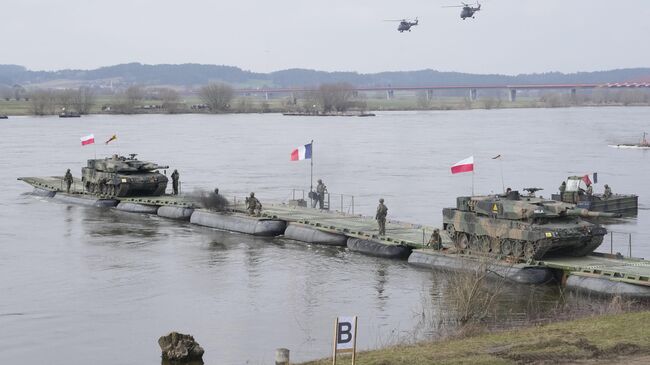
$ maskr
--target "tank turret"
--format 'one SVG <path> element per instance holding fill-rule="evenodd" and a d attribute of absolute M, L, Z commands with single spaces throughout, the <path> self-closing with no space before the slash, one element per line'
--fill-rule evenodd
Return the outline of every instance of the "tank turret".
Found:
<path fill-rule="evenodd" d="M 443 225 L 459 251 L 482 252 L 525 259 L 540 259 L 546 255 L 555 254 L 583 256 L 593 252 L 602 242 L 606 230 L 599 225 L 580 219 L 584 217 L 616 217 L 618 214 L 593 212 L 575 208 L 575 205 L 542 198 L 533 195 L 538 188 L 528 189 L 530 194 L 522 196 L 516 191 L 511 191 L 506 195 L 457 197 L 457 208 L 443 208 Z"/>
<path fill-rule="evenodd" d="M 91 159 L 87 161 L 87 167 L 82 168 L 82 181 L 87 192 L 94 194 L 120 197 L 141 195 L 144 196 L 158 196 L 164 194 L 168 180 L 168 178 L 156 170 L 169 168 L 151 162 L 138 160 L 135 154 L 130 154 L 129 157 L 114 155 L 110 157 L 101 159 Z"/>

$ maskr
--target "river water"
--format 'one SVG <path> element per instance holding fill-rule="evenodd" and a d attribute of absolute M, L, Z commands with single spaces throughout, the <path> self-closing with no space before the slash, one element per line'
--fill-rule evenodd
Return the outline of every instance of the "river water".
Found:
<path fill-rule="evenodd" d="M 621 236 L 614 250 L 627 253 L 627 234 L 632 233 L 634 256 L 650 256 L 649 171 L 650 151 L 613 149 L 607 144 L 635 141 L 650 127 L 650 108 L 582 108 L 380 113 L 376 118 L 285 117 L 280 115 L 181 115 L 89 116 L 78 119 L 15 117 L 1 122 L 0 155 L 3 186 L 0 197 L 0 363 L 43 364 L 160 364 L 157 337 L 174 330 L 193 334 L 206 351 L 207 364 L 270 364 L 276 347 L 291 348 L 293 361 L 324 357 L 330 352 L 333 321 L 337 315 L 359 315 L 359 347 L 366 349 L 405 340 L 424 339 L 433 334 L 421 326 L 444 316 L 450 306 L 445 279 L 431 271 L 412 268 L 405 262 L 373 258 L 341 250 L 217 231 L 155 217 L 51 202 L 29 195 L 30 187 L 16 180 L 20 176 L 62 175 L 69 167 L 77 177 L 86 159 L 116 153 L 139 153 L 140 158 L 166 164 L 180 171 L 183 191 L 219 187 L 226 196 L 242 196 L 253 190 L 263 203 L 288 200 L 292 189 L 309 187 L 309 161 L 288 162 L 291 150 L 314 139 L 314 176 L 323 179 L 331 192 L 355 195 L 355 213 L 372 215 L 378 198 L 385 197 L 390 218 L 431 225 L 441 224 L 441 208 L 454 205 L 456 196 L 472 193 L 472 174 L 450 175 L 449 166 L 465 157 L 475 155 L 474 190 L 478 193 L 499 192 L 504 184 L 515 189 L 531 186 L 544 187 L 543 195 L 551 195 L 567 175 L 599 172 L 598 193 L 607 182 L 615 191 L 640 195 L 640 215 L 607 225 Z M 515 318 L 526 317 L 531 302 L 519 287 L 509 288 L 500 306 Z M 536 300 L 551 301 L 557 293 L 551 287 L 536 290 Z M 98 144 L 81 148 L 79 136 L 94 134 Z M 117 141 L 105 146 L 102 142 L 117 133 Z"/>

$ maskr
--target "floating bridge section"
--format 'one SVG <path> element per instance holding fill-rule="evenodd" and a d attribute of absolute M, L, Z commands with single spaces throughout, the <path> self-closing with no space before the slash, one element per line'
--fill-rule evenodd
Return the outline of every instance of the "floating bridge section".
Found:
<path fill-rule="evenodd" d="M 66 193 L 60 176 L 45 177 L 27 177 L 19 179 L 35 187 L 39 195 L 53 197 L 63 202 L 108 207 L 127 207 L 126 211 L 157 214 L 164 217 L 188 220 L 192 223 L 220 229 L 253 234 L 271 236 L 283 235 L 287 238 L 315 244 L 346 246 L 351 250 L 382 257 L 397 258 L 408 258 L 409 262 L 417 266 L 435 269 L 474 270 L 483 263 L 489 260 L 492 272 L 516 282 L 530 284 L 540 284 L 554 277 L 568 287 L 573 287 L 605 294 L 618 294 L 650 298 L 650 261 L 607 254 L 596 253 L 585 257 L 546 258 L 539 261 L 526 261 L 506 258 L 461 254 L 454 251 L 446 234 L 441 232 L 443 243 L 447 248 L 438 251 L 426 246 L 434 227 L 395 221 L 386 221 L 386 236 L 379 236 L 376 221 L 371 217 L 355 215 L 283 204 L 265 204 L 262 214 L 258 217 L 247 216 L 243 203 L 231 205 L 229 212 L 214 212 L 200 208 L 198 203 L 182 196 L 136 197 L 105 197 L 86 194 L 80 180 L 74 180 L 70 194 Z"/>

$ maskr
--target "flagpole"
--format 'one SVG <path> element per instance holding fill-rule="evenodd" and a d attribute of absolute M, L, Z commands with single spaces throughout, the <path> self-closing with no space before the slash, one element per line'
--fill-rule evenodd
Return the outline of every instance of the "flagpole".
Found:
<path fill-rule="evenodd" d="M 502 191 L 505 192 L 505 188 L 503 172 L 502 159 L 503 158 L 499 158 L 500 168 L 502 184 Z"/>
<path fill-rule="evenodd" d="M 473 168 L 472 170 L 472 196 L 474 196 L 474 176 L 475 174 Z"/>
<path fill-rule="evenodd" d="M 311 145 L 311 149 L 310 168 L 310 192 L 314 191 L 313 190 L 313 166 L 314 148 L 313 141 L 312 139 L 310 143 Z"/>

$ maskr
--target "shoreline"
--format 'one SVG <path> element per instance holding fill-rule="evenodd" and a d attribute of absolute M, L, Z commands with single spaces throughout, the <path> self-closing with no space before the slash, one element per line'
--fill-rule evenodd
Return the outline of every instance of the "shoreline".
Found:
<path fill-rule="evenodd" d="M 563 364 L 644 364 L 650 359 L 650 331 L 647 331 L 645 324 L 650 323 L 650 311 L 642 311 L 613 314 L 603 314 L 577 319 L 496 332 L 486 332 L 461 338 L 448 337 L 439 341 L 393 346 L 357 353 L 357 364 L 362 365 L 396 364 L 413 365 L 436 364 L 463 364 L 467 365 L 492 364 L 548 363 Z M 331 364 L 331 357 L 301 363 L 301 365 L 322 365 Z M 350 361 L 344 358 L 340 361 Z"/>
<path fill-rule="evenodd" d="M 438 111 L 485 110 L 530 109 L 555 109 L 578 108 L 621 107 L 650 107 L 648 103 L 637 103 L 626 105 L 622 103 L 581 103 L 568 105 L 550 106 L 539 101 L 533 100 L 503 103 L 503 105 L 486 107 L 481 100 L 474 101 L 470 106 L 460 103 L 442 103 L 424 107 L 413 106 L 411 102 L 398 103 L 405 100 L 397 100 L 396 102 L 386 101 L 373 101 L 369 103 L 368 108 L 361 110 L 354 109 L 344 112 L 320 113 L 307 112 L 277 105 L 256 106 L 243 109 L 234 108 L 228 111 L 211 113 L 206 111 L 187 108 L 179 109 L 171 112 L 161 108 L 143 109 L 137 109 L 132 112 L 108 112 L 95 108 L 88 113 L 80 116 L 89 115 L 172 115 L 195 114 L 215 115 L 234 114 L 275 114 L 279 113 L 289 116 L 310 116 L 329 117 L 352 116 L 373 116 L 376 112 Z M 39 115 L 29 112 L 29 102 L 10 102 L 0 101 L 0 115 L 5 115 L 9 117 L 26 116 L 58 116 L 59 112 L 50 112 Z"/>

